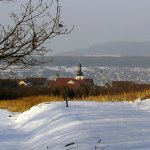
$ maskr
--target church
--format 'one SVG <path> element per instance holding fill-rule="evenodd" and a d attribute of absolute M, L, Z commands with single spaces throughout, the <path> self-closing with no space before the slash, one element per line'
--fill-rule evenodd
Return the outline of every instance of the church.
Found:
<path fill-rule="evenodd" d="M 64 87 L 72 89 L 79 89 L 83 86 L 85 86 L 90 87 L 94 85 L 94 83 L 93 79 L 88 78 L 84 77 L 82 70 L 82 66 L 80 62 L 79 61 L 78 68 L 76 74 L 77 75 L 73 78 L 71 78 L 59 77 L 59 73 L 57 76 L 57 78 L 49 83 L 49 87 L 52 88 L 50 87 L 55 88 L 62 88 Z"/>

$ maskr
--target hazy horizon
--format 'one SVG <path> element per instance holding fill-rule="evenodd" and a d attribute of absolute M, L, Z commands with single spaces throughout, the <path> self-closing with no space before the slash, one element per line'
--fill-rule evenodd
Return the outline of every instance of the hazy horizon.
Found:
<path fill-rule="evenodd" d="M 63 36 L 58 37 L 52 40 L 48 48 L 52 49 L 56 53 L 64 51 L 70 51 L 82 48 L 86 48 L 90 46 L 105 43 L 112 41 L 150 41 L 150 21 L 149 17 L 150 11 L 149 7 L 150 5 L 150 1 L 148 0 L 107 0 L 66 0 L 60 0 L 61 7 L 62 13 L 61 17 L 64 23 L 70 28 L 74 25 L 74 29 L 71 34 Z M 6 23 L 4 24 L 9 24 L 8 13 L 14 10 L 19 10 L 20 4 L 22 1 L 12 3 L 13 4 L 7 3 L 0 3 L 0 12 L 1 24 Z"/>

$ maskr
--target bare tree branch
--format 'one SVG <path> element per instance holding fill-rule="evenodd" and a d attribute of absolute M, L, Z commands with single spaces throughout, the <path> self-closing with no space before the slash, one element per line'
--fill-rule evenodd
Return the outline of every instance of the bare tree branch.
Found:
<path fill-rule="evenodd" d="M 25 65 L 34 65 L 42 63 L 44 63 L 47 61 L 45 59 L 39 60 L 39 56 L 43 56 L 50 50 L 46 48 L 46 42 L 59 35 L 67 34 L 71 32 L 73 28 L 69 30 L 67 30 L 65 25 L 63 23 L 60 16 L 60 9 L 59 0 L 51 0 L 48 5 L 48 3 L 44 3 L 42 0 L 36 1 L 30 0 L 21 6 L 21 11 L 19 15 L 14 12 L 11 13 L 10 16 L 13 22 L 13 25 L 8 25 L 6 28 L 4 25 L 0 24 L 0 62 L 5 64 L 0 66 L 0 69 L 5 69 L 11 65 L 15 64 L 20 65 L 18 64 Z M 52 8 L 55 7 L 56 11 L 53 16 L 50 12 L 51 8 Z"/>

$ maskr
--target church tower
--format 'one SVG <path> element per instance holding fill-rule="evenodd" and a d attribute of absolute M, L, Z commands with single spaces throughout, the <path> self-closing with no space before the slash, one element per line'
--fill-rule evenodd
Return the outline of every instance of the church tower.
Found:
<path fill-rule="evenodd" d="M 83 80 L 84 79 L 82 69 L 81 70 L 82 66 L 80 62 L 79 61 L 78 68 L 76 75 L 76 80 Z"/>

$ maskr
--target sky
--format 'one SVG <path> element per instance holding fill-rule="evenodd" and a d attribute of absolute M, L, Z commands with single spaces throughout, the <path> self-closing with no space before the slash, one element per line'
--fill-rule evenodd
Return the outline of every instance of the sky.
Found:
<path fill-rule="evenodd" d="M 63 21 L 68 27 L 68 29 L 74 26 L 74 30 L 68 35 L 60 36 L 52 40 L 49 46 L 55 53 L 57 53 L 65 51 L 69 51 L 79 49 L 86 48 L 90 46 L 108 42 L 111 41 L 150 41 L 150 0 L 60 0 L 61 8 L 61 17 Z M 13 3 L 13 6 L 9 4 L 0 4 L 0 14 L 1 22 L 8 22 L 8 17 L 5 17 L 8 12 L 12 10 L 18 10 L 20 3 Z"/>

